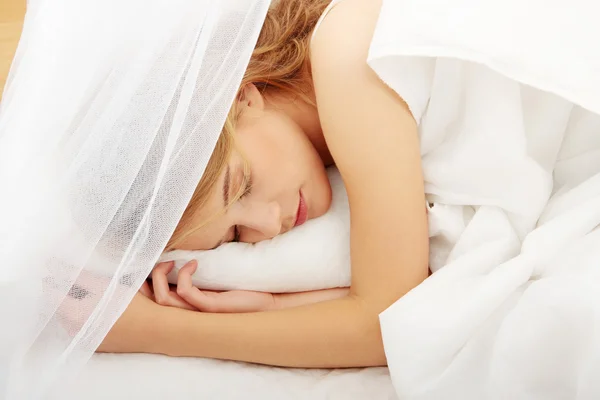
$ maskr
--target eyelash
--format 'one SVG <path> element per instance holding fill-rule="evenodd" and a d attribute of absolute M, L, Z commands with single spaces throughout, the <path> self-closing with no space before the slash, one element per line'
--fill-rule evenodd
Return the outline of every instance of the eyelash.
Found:
<path fill-rule="evenodd" d="M 250 175 L 246 187 L 243 193 L 239 198 L 238 201 L 241 200 L 247 196 L 251 195 L 252 183 L 252 179 Z M 234 225 L 234 237 L 232 241 L 234 242 L 238 242 L 240 238 L 240 234 L 239 230 L 238 225 Z"/>
<path fill-rule="evenodd" d="M 243 193 L 240 197 L 239 200 L 240 200 L 247 196 L 251 194 L 252 186 L 252 180 L 250 176 L 248 179 L 247 185 Z"/>

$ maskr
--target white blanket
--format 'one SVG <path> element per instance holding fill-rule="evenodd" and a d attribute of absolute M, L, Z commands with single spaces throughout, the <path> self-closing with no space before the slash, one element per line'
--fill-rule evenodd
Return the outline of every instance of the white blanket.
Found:
<path fill-rule="evenodd" d="M 600 369 L 600 232 L 600 143 L 600 48 L 595 42 L 600 35 L 593 1 L 578 0 L 569 3 L 541 0 L 490 2 L 475 0 L 385 0 L 372 44 L 368 62 L 382 79 L 408 99 L 424 97 L 416 93 L 402 93 L 403 81 L 412 77 L 404 73 L 414 56 L 431 65 L 426 108 L 421 119 L 420 132 L 427 197 L 432 203 L 432 268 L 437 272 L 381 314 L 381 327 L 391 375 L 399 399 L 600 399 L 600 383 L 595 376 Z M 256 279 L 270 279 L 264 273 Z"/>
<path fill-rule="evenodd" d="M 593 42 L 600 37 L 594 3 L 585 1 L 569 2 L 508 0 L 503 2 L 406 0 L 385 2 L 371 49 L 369 63 L 390 86 L 409 77 L 398 76 L 414 55 L 433 63 L 429 100 L 420 128 L 424 172 L 428 197 L 454 217 L 432 242 L 437 251 L 433 261 L 440 270 L 381 314 L 381 325 L 390 371 L 399 399 L 600 399 L 600 331 L 600 229 L 600 141 L 600 48 Z"/>

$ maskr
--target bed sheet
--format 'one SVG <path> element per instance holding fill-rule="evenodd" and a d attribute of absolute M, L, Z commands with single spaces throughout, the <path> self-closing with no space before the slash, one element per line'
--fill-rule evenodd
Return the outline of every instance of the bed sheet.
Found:
<path fill-rule="evenodd" d="M 81 393 L 87 393 L 86 400 L 185 399 L 216 399 L 220 400 L 239 399 L 255 399 L 268 400 L 294 399 L 393 400 L 397 399 L 388 372 L 388 368 L 375 368 L 331 370 L 277 368 L 237 362 L 192 358 L 175 358 L 157 355 L 135 354 L 118 355 L 114 354 L 96 354 L 68 389 L 62 387 L 58 394 L 49 398 L 53 400 L 81 400 Z"/>

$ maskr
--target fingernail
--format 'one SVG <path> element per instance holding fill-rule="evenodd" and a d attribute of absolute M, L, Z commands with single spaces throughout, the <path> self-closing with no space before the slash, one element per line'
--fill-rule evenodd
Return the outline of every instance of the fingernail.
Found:
<path fill-rule="evenodd" d="M 198 265 L 197 260 L 192 260 L 187 264 L 191 270 L 191 273 L 194 273 L 196 270 Z"/>
<path fill-rule="evenodd" d="M 166 272 L 168 273 L 173 269 L 175 265 L 175 261 L 170 261 L 165 263 L 166 265 Z"/>

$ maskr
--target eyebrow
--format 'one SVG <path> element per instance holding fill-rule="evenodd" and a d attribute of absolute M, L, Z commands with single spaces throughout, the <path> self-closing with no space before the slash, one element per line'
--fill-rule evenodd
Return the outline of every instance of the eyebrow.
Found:
<path fill-rule="evenodd" d="M 228 163 L 227 165 L 224 182 L 223 187 L 223 195 L 224 207 L 227 208 L 228 206 L 230 193 L 230 167 Z"/>
<path fill-rule="evenodd" d="M 223 200 L 225 210 L 227 208 L 229 204 L 230 190 L 230 166 L 231 165 L 227 164 L 226 169 L 223 186 L 222 192 L 223 194 Z M 227 241 L 225 236 L 219 240 L 219 242 L 211 249 L 215 249 Z"/>
<path fill-rule="evenodd" d="M 230 183 L 231 179 L 231 169 L 229 164 L 227 164 L 224 180 L 223 187 L 223 200 L 225 210 L 229 206 L 230 192 L 231 187 Z M 228 242 L 227 236 L 223 236 L 220 240 L 212 249 L 218 248 L 221 244 Z M 247 187 L 251 186 L 251 177 L 246 180 L 246 187 L 243 191 L 247 190 Z M 237 173 L 241 170 L 238 167 L 234 173 L 238 174 Z"/>

